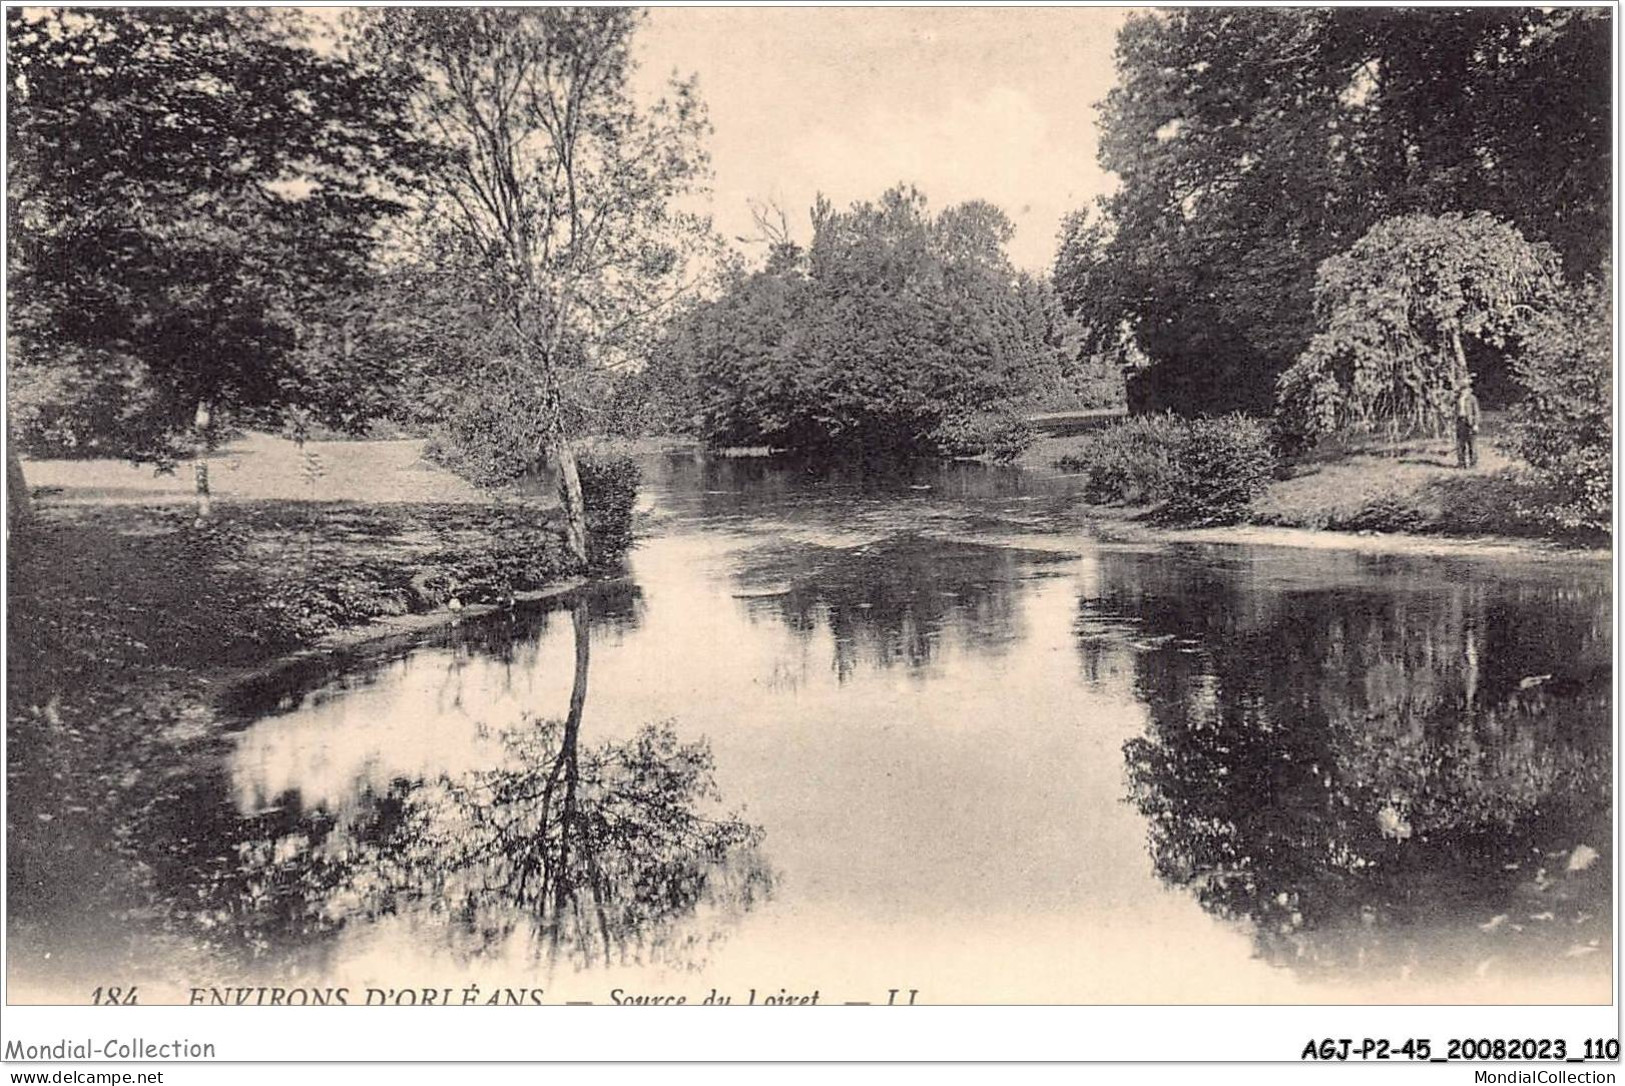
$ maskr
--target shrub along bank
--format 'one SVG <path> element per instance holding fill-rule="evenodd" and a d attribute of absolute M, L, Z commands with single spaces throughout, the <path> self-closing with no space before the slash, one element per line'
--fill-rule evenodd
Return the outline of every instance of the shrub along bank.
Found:
<path fill-rule="evenodd" d="M 561 517 L 556 508 L 525 500 L 479 505 L 378 507 L 354 506 L 325 515 L 313 531 L 322 537 L 322 562 L 296 561 L 288 574 L 267 586 L 264 613 L 253 619 L 262 639 L 301 644 L 346 628 L 401 614 L 436 610 L 450 603 L 499 603 L 575 576 L 607 574 L 619 564 L 632 544 L 632 520 L 640 472 L 630 457 L 586 455 L 579 465 L 587 516 L 589 561 L 584 569 L 564 546 Z M 246 552 L 255 534 L 253 512 L 204 530 L 227 541 L 224 552 Z M 327 537 L 332 514 L 351 520 L 347 545 L 336 546 Z M 274 530 L 260 533 L 260 547 L 276 547 Z M 356 534 L 372 537 L 376 545 L 356 544 Z M 299 554 L 298 538 L 280 544 Z"/>
<path fill-rule="evenodd" d="M 1253 501 L 1266 491 L 1277 465 L 1266 425 L 1242 414 L 1190 420 L 1164 414 L 1135 417 L 1083 436 L 1072 451 L 1057 461 L 1058 468 L 1083 475 L 1087 498 L 1096 503 L 1156 506 L 1159 517 L 1173 523 L 1196 525 L 1230 524 L 1245 519 Z"/>
<path fill-rule="evenodd" d="M 1084 497 L 1095 504 L 1129 506 L 1165 523 L 1195 525 L 1243 523 L 1322 530 L 1392 532 L 1460 536 L 1503 535 L 1589 545 L 1607 544 L 1605 502 L 1587 508 L 1588 518 L 1576 517 L 1573 491 L 1554 486 L 1549 471 L 1508 457 L 1524 448 L 1526 421 L 1487 413 L 1480 436 L 1481 464 L 1471 471 L 1456 468 L 1451 437 L 1360 438 L 1289 461 L 1274 450 L 1266 423 L 1241 416 L 1187 420 L 1169 414 L 1138 416 L 1079 437 L 1053 462 L 1058 469 L 1082 476 Z"/>

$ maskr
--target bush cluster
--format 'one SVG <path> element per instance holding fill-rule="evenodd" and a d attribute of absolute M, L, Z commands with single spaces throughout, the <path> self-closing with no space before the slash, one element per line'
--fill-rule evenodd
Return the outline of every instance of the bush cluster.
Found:
<path fill-rule="evenodd" d="M 1438 515 L 1420 507 L 1414 496 L 1399 494 L 1379 494 L 1366 500 L 1353 510 L 1346 513 L 1334 513 L 1326 518 L 1324 526 L 1327 530 L 1352 532 L 1419 533 L 1435 529 Z"/>
<path fill-rule="evenodd" d="M 369 569 L 343 569 L 318 571 L 307 576 L 279 579 L 267 585 L 261 600 L 265 618 L 254 627 L 263 640 L 273 643 L 304 643 L 316 640 L 344 627 L 363 624 L 382 617 L 404 614 L 409 610 L 409 598 L 404 586 L 382 571 Z"/>
<path fill-rule="evenodd" d="M 1105 503 L 1149 504 L 1161 501 L 1159 513 L 1165 519 L 1182 524 L 1211 525 L 1232 523 L 1243 518 L 1253 500 L 1265 491 L 1275 471 L 1276 459 L 1266 423 L 1240 414 L 1191 420 L 1165 414 L 1132 418 L 1083 437 L 1079 447 L 1058 462 L 1058 467 L 1085 475 L 1084 494 L 1091 501 Z"/>
<path fill-rule="evenodd" d="M 986 456 L 998 463 L 1008 463 L 1016 459 L 1032 442 L 1033 431 L 1023 418 L 1011 412 L 983 412 L 943 421 L 937 428 L 938 449 L 944 455 L 952 457 Z"/>
<path fill-rule="evenodd" d="M 1211 525 L 1234 523 L 1244 518 L 1254 499 L 1266 490 L 1277 467 L 1268 427 L 1263 421 L 1234 413 L 1223 417 L 1196 419 L 1186 424 L 1185 433 L 1172 455 L 1173 468 L 1168 498 L 1160 511 L 1167 519 L 1184 524 Z"/>
<path fill-rule="evenodd" d="M 1056 463 L 1059 468 L 1084 475 L 1084 494 L 1089 501 L 1099 503 L 1148 504 L 1166 493 L 1173 474 L 1173 454 L 1183 440 L 1187 422 L 1169 413 L 1154 415 L 1138 415 L 1084 435 L 1075 449 Z"/>
<path fill-rule="evenodd" d="M 556 525 L 541 527 L 518 522 L 506 525 L 478 543 L 465 543 L 443 552 L 432 565 L 433 577 L 417 582 L 430 590 L 437 604 L 443 587 L 446 599 L 454 595 L 465 604 L 503 602 L 518 592 L 539 589 L 578 572 Z"/>
<path fill-rule="evenodd" d="M 1539 512 L 1555 527 L 1570 532 L 1609 533 L 1612 525 L 1612 414 L 1611 282 L 1592 282 L 1535 318 L 1533 330 L 1524 338 L 1524 350 L 1514 362 L 1514 374 L 1527 393 L 1514 415 L 1513 448 L 1535 471 L 1548 490 Z"/>

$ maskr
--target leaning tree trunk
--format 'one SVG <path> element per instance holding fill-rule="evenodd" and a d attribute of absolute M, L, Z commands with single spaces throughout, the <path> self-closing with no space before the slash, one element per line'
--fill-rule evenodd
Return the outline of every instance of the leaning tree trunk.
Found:
<path fill-rule="evenodd" d="M 584 571 L 588 561 L 588 547 L 584 497 L 575 453 L 570 441 L 564 415 L 564 396 L 553 361 L 557 354 L 562 331 L 560 326 L 554 329 L 552 341 L 530 361 L 538 373 L 546 407 L 544 430 L 547 449 L 558 471 L 558 491 L 565 520 L 565 540 L 567 548 L 578 568 Z"/>
<path fill-rule="evenodd" d="M 34 522 L 34 510 L 32 498 L 16 448 L 7 434 L 6 455 L 7 529 L 9 535 L 26 530 Z"/>
<path fill-rule="evenodd" d="M 567 438 L 560 434 L 552 441 L 552 452 L 559 476 L 559 493 L 565 519 L 565 540 L 570 553 L 580 567 L 585 568 L 588 560 L 588 550 L 584 495 L 574 450 Z"/>
<path fill-rule="evenodd" d="M 194 460 L 196 511 L 197 521 L 208 520 L 212 513 L 212 505 L 207 456 L 210 444 L 209 428 L 211 423 L 211 410 L 207 401 L 199 400 L 194 419 Z"/>

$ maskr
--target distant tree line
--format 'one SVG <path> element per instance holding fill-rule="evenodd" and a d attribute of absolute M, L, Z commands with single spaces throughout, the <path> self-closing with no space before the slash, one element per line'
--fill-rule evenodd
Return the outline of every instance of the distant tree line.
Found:
<path fill-rule="evenodd" d="M 842 211 L 820 201 L 805 249 L 781 234 L 765 267 L 749 270 L 684 203 L 706 183 L 706 111 L 688 82 L 654 102 L 634 101 L 628 84 L 639 14 L 628 10 L 364 11 L 331 21 L 278 9 L 19 9 L 9 13 L 12 334 L 10 424 L 19 444 L 36 455 L 123 457 L 164 467 L 195 461 L 200 515 L 208 514 L 207 453 L 242 430 L 361 433 L 381 419 L 430 434 L 443 461 L 482 485 L 506 484 L 547 461 L 557 469 L 574 549 L 584 552 L 582 498 L 572 441 L 587 433 L 678 430 L 714 441 L 890 454 L 1014 451 L 1024 410 L 1115 403 L 1122 395 L 1114 361 L 1082 351 L 1086 337 L 1044 278 L 1016 271 L 1003 251 L 1014 230 L 1002 212 L 978 200 L 934 213 L 908 188 Z"/>
<path fill-rule="evenodd" d="M 1047 282 L 1013 267 L 1004 250 L 1015 230 L 1001 210 L 980 200 L 932 212 L 918 190 L 900 187 L 841 211 L 822 198 L 811 211 L 812 239 L 805 249 L 781 237 L 763 268 L 735 271 L 717 296 L 694 305 L 673 325 L 650 359 L 651 378 L 709 443 L 875 456 L 1014 454 L 1026 441 L 1022 413 L 1045 396 L 1076 394 L 1078 372 L 1077 337 Z"/>

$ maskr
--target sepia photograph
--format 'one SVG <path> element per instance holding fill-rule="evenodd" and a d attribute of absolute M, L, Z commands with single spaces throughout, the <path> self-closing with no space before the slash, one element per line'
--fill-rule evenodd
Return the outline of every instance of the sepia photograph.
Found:
<path fill-rule="evenodd" d="M 8 1006 L 329 1008 L 614 1006 L 977 1007 L 1594 1005 L 1615 1000 L 1613 605 L 1614 7 L 5 7 L 6 329 L 5 1000 Z M 7 1058 L 210 1059 L 202 1032 L 101 1051 L 8 1050 Z M 1576 1035 L 1504 1058 L 1618 1058 Z"/>

